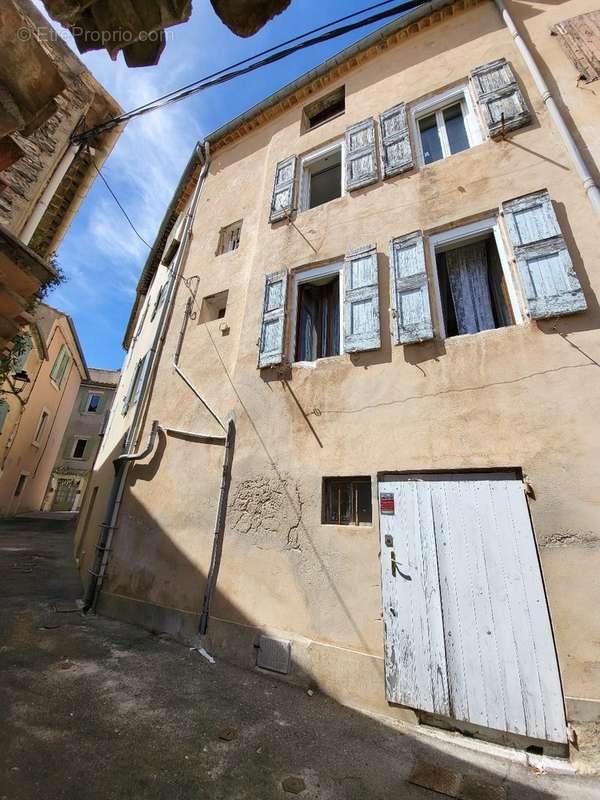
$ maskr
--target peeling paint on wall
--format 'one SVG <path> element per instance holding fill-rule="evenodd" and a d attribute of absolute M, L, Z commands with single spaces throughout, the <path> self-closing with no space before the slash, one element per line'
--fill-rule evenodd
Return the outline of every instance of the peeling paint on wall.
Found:
<path fill-rule="evenodd" d="M 592 531 L 567 529 L 560 529 L 546 538 L 539 545 L 544 548 L 553 548 L 567 546 L 571 546 L 596 547 L 600 546 L 600 537 Z"/>
<path fill-rule="evenodd" d="M 255 546 L 261 549 L 301 549 L 299 530 L 302 516 L 303 500 L 297 484 L 287 475 L 261 475 L 242 481 L 234 490 L 229 512 L 233 531 L 245 537 Z"/>

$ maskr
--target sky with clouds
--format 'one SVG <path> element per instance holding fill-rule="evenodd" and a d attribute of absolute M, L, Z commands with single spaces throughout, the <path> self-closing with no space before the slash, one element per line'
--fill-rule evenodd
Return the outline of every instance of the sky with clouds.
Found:
<path fill-rule="evenodd" d="M 130 121 L 102 169 L 104 175 L 144 239 L 152 243 L 179 178 L 197 140 L 290 81 L 388 20 L 294 54 L 282 61 L 196 95 L 169 108 Z M 58 260 L 68 280 L 46 297 L 49 303 L 64 310 L 74 319 L 89 366 L 100 368 L 120 368 L 124 356 L 121 343 L 134 296 L 136 283 L 149 250 L 136 236 L 99 178 L 93 185 L 58 251 Z M 157 67 L 129 69 L 121 56 L 113 62 L 103 50 L 80 56 L 88 68 L 126 111 L 212 72 L 311 29 L 371 5 L 370 0 L 292 0 L 290 7 L 248 40 L 235 36 L 216 16 L 208 0 L 193 0 L 193 13 L 190 22 L 169 29 L 167 45 Z M 76 50 L 67 33 L 61 29 L 66 41 Z M 43 12 L 41 0 L 35 0 Z"/>

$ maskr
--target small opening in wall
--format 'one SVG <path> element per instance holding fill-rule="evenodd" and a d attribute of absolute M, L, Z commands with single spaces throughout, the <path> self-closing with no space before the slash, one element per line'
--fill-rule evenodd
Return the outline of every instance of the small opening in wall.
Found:
<path fill-rule="evenodd" d="M 223 291 L 209 296 L 204 297 L 202 301 L 200 316 L 200 322 L 205 323 L 225 318 L 228 298 L 228 290 Z"/>
<path fill-rule="evenodd" d="M 347 477 L 341 478 L 323 478 L 323 499 L 322 518 L 323 524 L 350 525 L 372 525 L 372 515 L 371 479 L 367 477 Z"/>
<path fill-rule="evenodd" d="M 321 156 L 313 158 L 307 157 L 303 165 L 301 206 L 303 210 L 314 208 L 342 196 L 342 148 L 341 144 L 329 150 Z"/>
<path fill-rule="evenodd" d="M 305 106 L 303 113 L 303 130 L 309 130 L 318 126 L 344 113 L 345 109 L 345 86 L 341 86 L 336 89 L 325 96 L 320 98 Z"/>

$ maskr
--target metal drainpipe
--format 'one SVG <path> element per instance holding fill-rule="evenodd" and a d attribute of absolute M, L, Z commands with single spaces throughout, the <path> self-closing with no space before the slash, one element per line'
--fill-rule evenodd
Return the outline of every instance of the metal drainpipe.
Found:
<path fill-rule="evenodd" d="M 597 214 L 600 214 L 600 190 L 585 161 L 583 156 L 552 95 L 527 45 L 521 36 L 514 22 L 502 0 L 494 0 L 504 23 L 511 34 L 532 76 L 537 88 L 560 135 L 586 191 L 588 198 Z"/>
<path fill-rule="evenodd" d="M 204 146 L 204 163 L 185 220 L 182 233 L 182 238 L 171 273 L 171 277 L 152 346 L 149 355 L 150 361 L 141 388 L 133 419 L 126 438 L 124 454 L 115 460 L 115 474 L 104 520 L 100 527 L 93 568 L 89 570 L 90 578 L 83 600 L 84 611 L 96 609 L 106 570 L 108 558 L 115 530 L 129 466 L 133 461 L 142 457 L 151 451 L 147 448 L 141 454 L 133 452 L 140 432 L 139 428 L 147 402 L 147 389 L 155 371 L 156 356 L 166 336 L 166 325 L 178 277 L 187 253 L 190 233 L 201 191 L 210 163 L 209 146 L 207 141 Z"/>

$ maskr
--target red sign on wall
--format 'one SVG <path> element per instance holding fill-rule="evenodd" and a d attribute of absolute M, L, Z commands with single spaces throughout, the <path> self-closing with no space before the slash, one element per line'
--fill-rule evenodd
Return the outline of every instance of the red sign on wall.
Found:
<path fill-rule="evenodd" d="M 393 515 L 395 513 L 394 498 L 394 494 L 392 493 L 382 492 L 380 495 L 380 510 L 381 514 L 389 514 Z"/>

